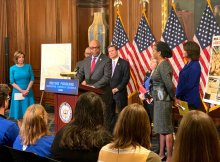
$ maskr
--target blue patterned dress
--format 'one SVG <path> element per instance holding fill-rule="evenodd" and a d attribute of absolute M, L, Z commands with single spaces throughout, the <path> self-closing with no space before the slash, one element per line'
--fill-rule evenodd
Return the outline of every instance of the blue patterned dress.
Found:
<path fill-rule="evenodd" d="M 12 65 L 14 66 L 10 67 L 10 84 L 17 84 L 22 90 L 26 90 L 30 82 L 30 81 L 34 81 L 34 76 L 31 65 L 27 64 L 25 64 L 21 67 L 20 67 L 16 65 Z M 10 108 L 10 112 L 9 116 L 15 119 L 22 119 L 24 114 L 29 106 L 33 104 L 34 104 L 34 97 L 32 88 L 31 87 L 27 96 L 25 96 L 24 100 L 14 100 L 14 97 L 15 93 L 21 93 L 15 88 L 13 88 L 12 92 Z"/>

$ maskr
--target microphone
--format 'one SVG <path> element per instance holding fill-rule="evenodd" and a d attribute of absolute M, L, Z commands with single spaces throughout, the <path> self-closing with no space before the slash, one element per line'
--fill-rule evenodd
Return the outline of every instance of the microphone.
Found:
<path fill-rule="evenodd" d="M 79 68 L 80 67 L 76 67 L 73 71 L 73 72 L 77 72 L 78 74 Z"/>

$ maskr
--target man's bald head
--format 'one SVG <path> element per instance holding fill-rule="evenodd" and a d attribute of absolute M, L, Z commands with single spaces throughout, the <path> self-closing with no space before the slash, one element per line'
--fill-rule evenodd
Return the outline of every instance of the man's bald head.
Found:
<path fill-rule="evenodd" d="M 98 40 L 93 40 L 89 43 L 89 47 L 91 51 L 91 54 L 94 56 L 98 56 L 100 53 L 100 44 Z"/>

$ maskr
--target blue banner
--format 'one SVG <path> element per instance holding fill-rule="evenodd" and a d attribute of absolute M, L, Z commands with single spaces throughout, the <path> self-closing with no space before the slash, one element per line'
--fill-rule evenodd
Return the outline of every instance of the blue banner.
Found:
<path fill-rule="evenodd" d="M 79 83 L 78 79 L 70 79 L 72 80 L 66 79 L 56 79 L 46 78 L 45 87 L 45 92 L 59 93 L 63 94 L 67 94 L 78 95 L 78 91 Z"/>

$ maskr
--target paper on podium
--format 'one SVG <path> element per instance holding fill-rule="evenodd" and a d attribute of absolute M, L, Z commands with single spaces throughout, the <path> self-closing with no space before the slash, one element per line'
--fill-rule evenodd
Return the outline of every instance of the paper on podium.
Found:
<path fill-rule="evenodd" d="M 184 101 L 180 101 L 180 104 L 178 106 L 179 114 L 183 116 L 184 115 L 189 111 L 188 104 L 188 103 Z"/>

